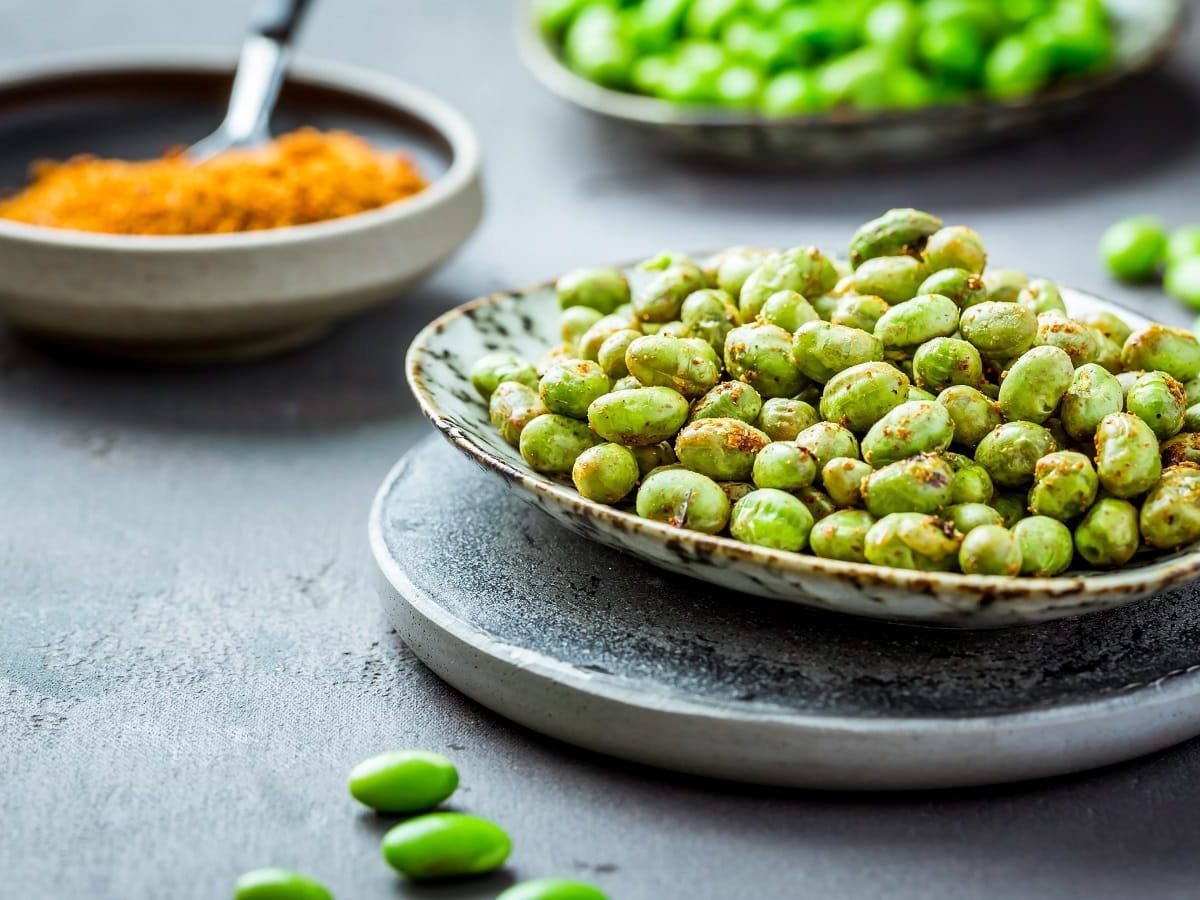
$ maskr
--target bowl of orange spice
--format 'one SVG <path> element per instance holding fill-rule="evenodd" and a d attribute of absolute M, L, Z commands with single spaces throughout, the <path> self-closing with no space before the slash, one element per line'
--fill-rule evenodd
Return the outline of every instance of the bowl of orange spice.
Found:
<path fill-rule="evenodd" d="M 201 59 L 184 62 L 77 62 L 0 75 L 0 316 L 18 331 L 97 353 L 170 362 L 253 358 L 289 349 L 313 340 L 347 317 L 395 297 L 437 268 L 470 236 L 482 214 L 478 142 L 459 113 L 430 94 L 387 77 L 329 64 L 295 66 L 287 78 L 273 121 L 274 140 L 259 148 L 231 150 L 198 162 L 183 153 L 184 144 L 206 133 L 220 119 L 233 71 L 225 61 Z"/>

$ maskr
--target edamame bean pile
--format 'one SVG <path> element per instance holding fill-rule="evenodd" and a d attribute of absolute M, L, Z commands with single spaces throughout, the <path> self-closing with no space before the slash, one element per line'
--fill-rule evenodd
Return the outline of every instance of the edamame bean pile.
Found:
<path fill-rule="evenodd" d="M 579 269 L 558 280 L 562 342 L 537 363 L 493 353 L 476 362 L 471 377 L 500 433 L 538 473 L 571 479 L 581 495 L 597 502 L 633 508 L 640 517 L 779 550 L 899 568 L 990 575 L 1054 576 L 1068 569 L 1121 566 L 1143 547 L 1169 551 L 1200 540 L 1200 343 L 1192 333 L 1155 324 L 1136 331 L 1110 312 L 1072 319 L 1055 284 L 1010 270 L 986 269 L 987 253 L 977 232 L 914 209 L 894 209 L 856 230 L 845 261 L 808 246 L 779 251 L 733 246 L 703 261 L 668 252 L 642 263 L 633 280 L 613 268 Z"/>
<path fill-rule="evenodd" d="M 805 115 L 845 105 L 868 109 L 909 108 L 965 101 L 980 93 L 1003 99 L 1033 94 L 1053 80 L 1103 69 L 1112 61 L 1114 38 L 1103 0 L 632 0 L 538 0 L 534 8 L 539 24 L 573 70 L 596 83 L 680 103 L 756 109 L 769 116 Z"/>

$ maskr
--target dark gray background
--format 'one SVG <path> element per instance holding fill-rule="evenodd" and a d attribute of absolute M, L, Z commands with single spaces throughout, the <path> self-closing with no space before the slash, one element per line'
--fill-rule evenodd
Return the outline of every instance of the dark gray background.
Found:
<path fill-rule="evenodd" d="M 637 139 L 612 133 L 539 90 L 511 51 L 511 4 L 497 0 L 325 0 L 309 25 L 305 51 L 402 75 L 443 95 L 475 121 L 485 148 L 490 212 L 480 233 L 450 267 L 421 289 L 298 356 L 224 371 L 148 372 L 67 362 L 0 336 L 0 894 L 19 898 L 223 898 L 238 871 L 268 863 L 301 867 L 329 883 L 342 900 L 391 897 L 490 898 L 505 881 L 407 889 L 382 866 L 375 843 L 385 824 L 359 812 L 344 794 L 344 772 L 361 757 L 384 747 L 414 745 L 447 751 L 460 763 L 464 785 L 455 803 L 502 822 L 516 839 L 511 875 L 579 874 L 622 898 L 1195 896 L 1199 744 L 1099 773 L 1048 783 L 945 795 L 889 798 L 788 795 L 676 779 L 587 756 L 515 729 L 442 686 L 389 634 L 374 596 L 363 528 L 371 493 L 396 457 L 428 431 L 402 384 L 402 351 L 417 328 L 438 311 L 477 294 L 538 280 L 574 264 L 637 257 L 666 243 L 682 248 L 749 242 L 844 244 L 854 224 L 891 205 L 920 205 L 982 230 L 997 262 L 1053 275 L 1183 323 L 1188 319 L 1156 293 L 1111 286 L 1093 259 L 1103 224 L 1124 213 L 1153 209 L 1175 222 L 1200 216 L 1200 35 L 1193 28 L 1168 72 L 1114 98 L 1099 114 L 967 160 L 849 175 L 762 175 L 670 161 Z M 243 0 L 162 3 L 149 0 L 7 0 L 0 8 L 0 60 L 119 47 L 234 46 L 247 12 Z"/>

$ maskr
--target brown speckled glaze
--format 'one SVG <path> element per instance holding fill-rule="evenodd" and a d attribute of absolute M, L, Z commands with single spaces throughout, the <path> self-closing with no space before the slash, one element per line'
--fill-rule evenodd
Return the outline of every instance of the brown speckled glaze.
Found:
<path fill-rule="evenodd" d="M 1114 608 L 1200 576 L 1200 548 L 1190 547 L 1174 554 L 1139 557 L 1139 563 L 1113 572 L 1073 571 L 1056 578 L 1032 579 L 915 572 L 831 560 L 746 545 L 730 538 L 709 536 L 640 518 L 629 512 L 584 500 L 571 487 L 532 471 L 490 424 L 486 407 L 469 383 L 470 365 L 486 352 L 501 350 L 535 361 L 557 342 L 558 302 L 550 283 L 480 298 L 444 314 L 424 329 L 411 344 L 406 360 L 408 381 L 423 412 L 447 439 L 485 470 L 500 476 L 516 494 L 582 536 L 631 554 L 666 569 L 740 592 L 871 618 L 956 627 L 993 627 L 1038 622 Z M 1136 327 L 1146 322 L 1136 314 L 1067 288 L 1063 296 L 1074 315 L 1110 307 Z"/>

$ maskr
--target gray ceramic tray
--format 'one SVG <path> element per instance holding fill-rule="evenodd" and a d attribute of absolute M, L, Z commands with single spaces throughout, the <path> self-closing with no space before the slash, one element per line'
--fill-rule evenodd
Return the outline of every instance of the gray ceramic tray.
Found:
<path fill-rule="evenodd" d="M 532 729 L 591 750 L 682 772 L 773 785 L 867 790 L 963 786 L 1033 778 L 1092 768 L 1152 752 L 1200 733 L 1200 589 L 1194 586 L 1106 613 L 1004 631 L 968 632 L 897 626 L 814 612 L 734 593 L 667 573 L 567 532 L 433 437 L 398 462 L 378 493 L 368 526 L 384 601 L 399 634 L 434 672 L 479 702 Z"/>

